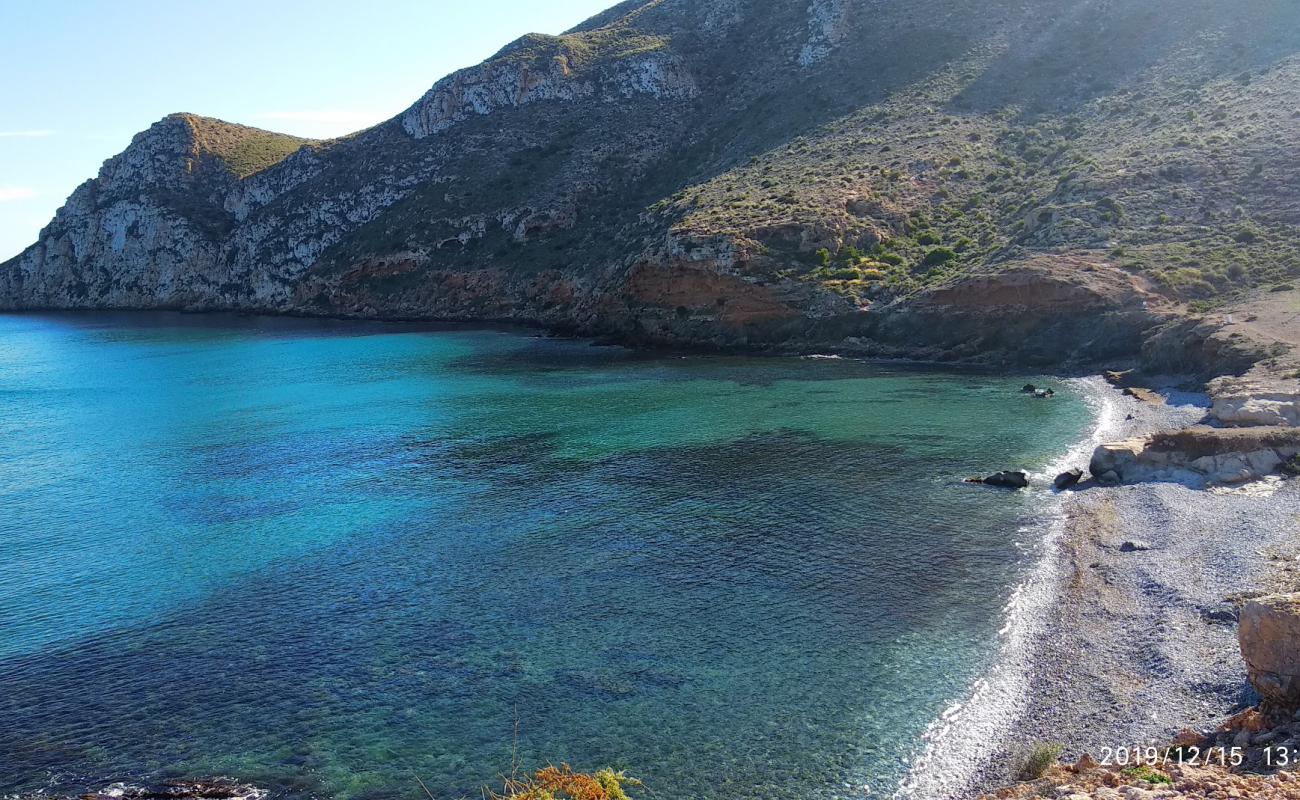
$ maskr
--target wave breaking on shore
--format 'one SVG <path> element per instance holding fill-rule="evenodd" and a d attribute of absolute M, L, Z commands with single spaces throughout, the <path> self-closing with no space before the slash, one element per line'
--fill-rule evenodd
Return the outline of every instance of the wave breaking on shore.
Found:
<path fill-rule="evenodd" d="M 1069 379 L 1066 383 L 1082 394 L 1095 419 L 1091 434 L 1071 447 L 1056 460 L 1028 474 L 1042 505 L 1040 513 L 1045 534 L 1035 543 L 1030 568 L 1005 605 L 995 664 L 974 684 L 964 698 L 951 704 L 924 732 L 921 749 L 901 787 L 892 795 L 897 800 L 950 800 L 968 793 L 996 756 L 1005 751 L 1013 725 L 1025 713 L 1030 699 L 1024 690 L 1040 652 L 1037 643 L 1048 628 L 1048 612 L 1059 599 L 1062 576 L 1060 545 L 1065 532 L 1065 496 L 1042 486 L 1049 486 L 1056 475 L 1080 464 L 1085 464 L 1095 447 L 1117 434 L 1124 424 L 1118 397 L 1100 377 Z M 1031 534 L 1035 528 L 1021 528 L 1020 534 Z"/>

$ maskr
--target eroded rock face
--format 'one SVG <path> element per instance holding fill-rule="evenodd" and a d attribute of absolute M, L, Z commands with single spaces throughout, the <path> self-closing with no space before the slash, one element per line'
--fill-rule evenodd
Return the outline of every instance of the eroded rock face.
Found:
<path fill-rule="evenodd" d="M 808 40 L 798 57 L 798 63 L 803 66 L 811 66 L 824 59 L 843 41 L 848 32 L 846 17 L 850 9 L 849 0 L 812 0 L 808 7 Z"/>
<path fill-rule="evenodd" d="M 1123 482 L 1168 481 L 1202 484 L 1230 484 L 1246 482 L 1277 472 L 1283 463 L 1300 453 L 1300 428 L 1248 428 L 1226 429 L 1203 426 L 1193 426 L 1181 431 L 1101 445 L 1095 450 L 1090 463 L 1090 471 L 1095 477 L 1114 472 Z"/>
<path fill-rule="evenodd" d="M 1281 709 L 1293 711 L 1300 707 L 1300 593 L 1267 596 L 1248 602 L 1241 612 L 1239 627 L 1239 640 L 1243 657 L 1247 665 L 1249 680 L 1264 699 Z"/>
<path fill-rule="evenodd" d="M 193 116 L 171 115 L 135 137 L 127 150 L 104 163 L 98 178 L 80 185 L 31 249 L 0 270 L 0 308 L 59 308 L 92 306 L 126 308 L 180 307 L 200 298 L 220 303 L 222 284 L 230 282 L 219 261 L 220 241 L 233 224 L 221 207 L 222 199 L 238 182 L 217 158 L 203 150 Z"/>
<path fill-rule="evenodd" d="M 602 64 L 591 70 L 582 71 L 560 45 L 549 46 L 543 37 L 533 37 L 541 42 L 527 41 L 519 47 L 537 46 L 542 53 L 525 58 L 498 60 L 457 73 L 439 82 L 401 118 L 402 128 L 416 140 L 439 134 L 474 116 L 487 116 L 501 110 L 543 101 L 573 102 L 578 101 L 613 102 L 640 94 L 654 98 L 689 99 L 698 94 L 694 79 L 681 59 L 668 52 L 648 52 Z"/>
<path fill-rule="evenodd" d="M 1142 345 L 1142 362 L 1147 371 L 1157 373 L 1164 372 L 1197 375 L 1205 379 L 1226 375 L 1242 375 L 1268 354 L 1256 339 L 1227 337 L 1218 321 L 1196 318 L 1173 321 L 1166 325 L 1149 337 Z"/>
<path fill-rule="evenodd" d="M 1066 256 L 1042 256 L 1030 258 L 997 271 L 969 276 L 924 293 L 894 307 L 880 309 L 871 334 L 884 341 L 910 341 L 957 353 L 1008 353 L 1027 363 L 1055 364 L 1072 360 L 1091 361 L 1138 350 L 1144 334 L 1159 322 L 1165 312 L 1162 299 L 1146 281 L 1099 260 Z"/>
<path fill-rule="evenodd" d="M 1211 415 L 1225 425 L 1240 426 L 1300 426 L 1300 381 L 1279 376 L 1257 376 L 1249 374 L 1243 377 L 1224 376 L 1212 381 L 1208 387 L 1213 402 Z"/>

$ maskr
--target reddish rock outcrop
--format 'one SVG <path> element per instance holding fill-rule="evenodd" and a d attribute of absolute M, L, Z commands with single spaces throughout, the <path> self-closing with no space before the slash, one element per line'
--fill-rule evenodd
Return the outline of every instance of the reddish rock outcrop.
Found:
<path fill-rule="evenodd" d="M 1014 354 L 1014 360 L 1041 364 L 1095 360 L 1136 352 L 1145 333 L 1160 322 L 1172 309 L 1148 281 L 1096 259 L 1073 256 L 1038 256 L 996 270 L 966 277 L 881 310 L 873 335 L 885 341 L 926 345 L 951 355 L 990 353 Z"/>

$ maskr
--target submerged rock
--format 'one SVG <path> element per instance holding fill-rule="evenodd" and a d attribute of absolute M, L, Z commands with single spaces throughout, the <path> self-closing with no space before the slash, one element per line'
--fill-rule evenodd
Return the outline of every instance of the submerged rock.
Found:
<path fill-rule="evenodd" d="M 171 781 L 160 784 L 139 785 L 116 783 L 99 791 L 83 795 L 81 800 L 264 800 L 268 795 L 267 791 L 254 786 L 222 778 L 194 781 Z"/>
<path fill-rule="evenodd" d="M 1022 388 L 1021 392 L 1027 394 L 1033 394 L 1037 392 L 1038 388 L 1033 384 L 1027 384 Z"/>
<path fill-rule="evenodd" d="M 1247 603 L 1241 612 L 1238 634 L 1242 655 L 1246 663 L 1249 682 L 1265 700 L 1282 710 L 1291 711 L 1300 709 L 1300 593 L 1262 597 Z"/>
<path fill-rule="evenodd" d="M 1025 488 L 1029 485 L 1026 472 L 1021 471 L 1003 471 L 987 477 L 982 480 L 982 484 L 1004 488 Z"/>

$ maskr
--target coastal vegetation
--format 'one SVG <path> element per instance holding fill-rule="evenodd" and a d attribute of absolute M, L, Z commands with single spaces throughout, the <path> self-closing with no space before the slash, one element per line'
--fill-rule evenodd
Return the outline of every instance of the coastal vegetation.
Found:
<path fill-rule="evenodd" d="M 1172 784 L 1173 780 L 1170 776 L 1147 765 L 1139 765 L 1123 769 L 1123 775 L 1136 781 L 1143 781 L 1153 784 Z"/>
<path fill-rule="evenodd" d="M 491 800 L 632 800 L 624 789 L 641 786 L 641 782 L 621 772 L 606 768 L 590 773 L 575 772 L 568 764 L 562 764 L 558 767 L 548 766 L 523 779 L 507 778 L 501 792 L 489 791 L 485 794 Z"/>
<path fill-rule="evenodd" d="M 1035 780 L 1044 776 L 1049 768 L 1056 764 L 1064 749 L 1063 745 L 1057 743 L 1039 742 L 1017 757 L 1013 771 L 1016 780 L 1023 781 Z"/>

